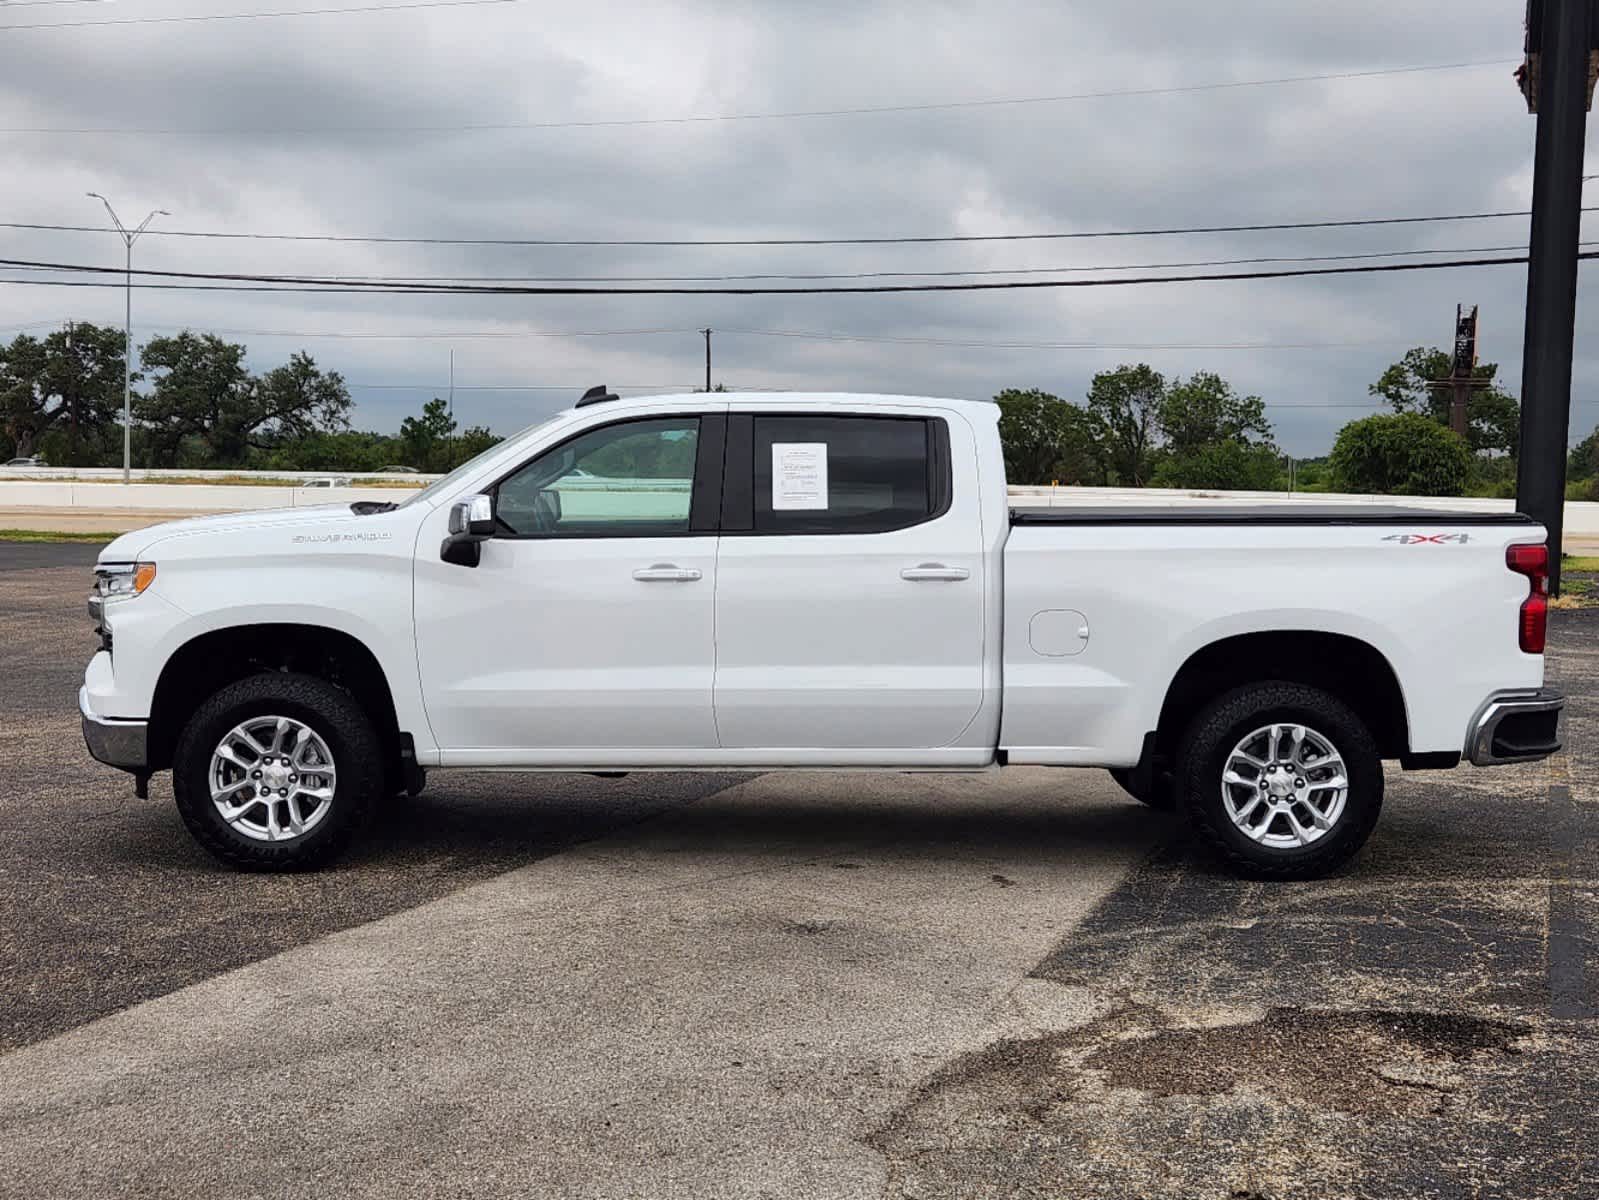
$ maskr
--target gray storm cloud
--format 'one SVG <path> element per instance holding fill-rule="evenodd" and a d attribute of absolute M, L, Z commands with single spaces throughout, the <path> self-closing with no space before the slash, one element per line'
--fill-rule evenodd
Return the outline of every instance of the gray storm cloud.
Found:
<path fill-rule="evenodd" d="M 1482 1 L 1455 6 L 1446 22 L 1431 5 L 773 4 L 509 6 L 257 21 L 24 31 L 0 35 L 0 123 L 9 128 L 234 130 L 226 133 L 6 133 L 2 220 L 98 224 L 88 189 L 106 192 L 133 220 L 154 206 L 175 211 L 168 228 L 411 236 L 648 238 L 833 237 L 1084 230 L 1517 209 L 1528 203 L 1533 126 L 1509 78 L 1520 45 L 1519 8 Z M 1319 453 L 1368 400 L 1365 385 L 1412 344 L 1445 342 L 1457 300 L 1483 306 L 1483 354 L 1518 384 L 1524 271 L 1511 267 L 1400 275 L 957 295 L 709 297 L 276 296 L 150 291 L 135 293 L 136 333 L 184 327 L 290 332 L 301 336 L 238 335 L 263 366 L 302 346 L 356 384 L 357 424 L 388 430 L 444 382 L 453 345 L 462 416 L 506 432 L 570 400 L 560 391 L 474 390 L 495 385 L 695 385 L 703 371 L 699 326 L 715 327 L 716 378 L 732 385 L 989 395 L 1006 386 L 1038 386 L 1078 399 L 1094 370 L 1142 359 L 1169 373 L 1214 370 L 1267 400 L 1280 443 L 1295 454 Z M 854 247 L 471 247 L 145 239 L 137 263 L 165 269 L 408 275 L 689 275 L 1034 268 L 1525 244 L 1524 218 L 1473 223 L 1086 241 Z M 806 110 L 1149 88 L 1453 62 L 1489 62 L 1469 69 L 1271 86 L 912 113 L 543 130 L 465 126 Z M 121 317 L 120 291 L 0 286 L 0 327 Z M 877 337 L 1105 344 L 1318 343 L 1310 349 L 1014 349 L 771 338 L 735 329 L 827 331 Z M 5 257 L 114 263 L 121 247 L 108 235 L 0 231 Z M 1572 431 L 1593 428 L 1599 367 L 1581 304 Z M 678 329 L 630 338 L 468 337 L 475 332 Z M 153 3 L 28 9 L 29 17 L 91 10 L 124 17 L 196 10 Z M 314 338 L 332 333 L 415 333 L 416 338 Z"/>

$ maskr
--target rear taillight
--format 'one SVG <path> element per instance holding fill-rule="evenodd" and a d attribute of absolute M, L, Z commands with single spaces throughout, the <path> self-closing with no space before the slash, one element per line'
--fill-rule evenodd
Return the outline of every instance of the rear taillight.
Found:
<path fill-rule="evenodd" d="M 1542 654 L 1545 648 L 1548 604 L 1549 559 L 1547 545 L 1512 545 L 1506 549 L 1506 565 L 1510 570 L 1528 577 L 1530 588 L 1528 596 L 1520 607 L 1518 632 L 1520 649 L 1525 653 Z"/>

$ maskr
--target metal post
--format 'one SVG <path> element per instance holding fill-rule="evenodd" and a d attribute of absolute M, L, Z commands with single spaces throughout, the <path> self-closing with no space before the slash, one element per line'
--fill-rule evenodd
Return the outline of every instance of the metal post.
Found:
<path fill-rule="evenodd" d="M 449 449 L 447 455 L 447 471 L 454 469 L 454 460 L 456 443 L 453 414 L 454 386 L 454 351 L 452 347 L 449 352 L 449 374 L 448 413 L 451 425 Z"/>
<path fill-rule="evenodd" d="M 707 327 L 701 331 L 705 340 L 705 392 L 709 393 L 712 387 L 711 380 L 711 341 L 712 329 Z"/>
<path fill-rule="evenodd" d="M 131 358 L 132 354 L 131 329 L 131 257 L 132 241 L 128 238 L 126 245 L 124 351 L 123 460 L 123 481 L 125 485 L 130 484 L 131 468 Z"/>
<path fill-rule="evenodd" d="M 133 244 L 146 229 L 156 215 L 172 215 L 166 210 L 153 210 L 131 233 L 122 223 L 108 200 L 100 193 L 88 192 L 88 197 L 100 199 L 111 218 L 116 230 L 125 242 L 125 322 L 124 329 L 123 482 L 128 485 L 131 475 L 131 360 L 133 352 L 131 334 L 131 252 Z"/>
<path fill-rule="evenodd" d="M 1464 439 L 1469 437 L 1469 399 L 1472 388 L 1469 380 L 1451 379 L 1450 428 Z"/>
<path fill-rule="evenodd" d="M 1548 529 L 1550 551 L 1550 593 L 1558 596 L 1571 381 L 1589 57 L 1593 0 L 1547 0 L 1529 7 L 1527 85 L 1529 105 L 1537 114 L 1524 345 L 1517 506 Z"/>

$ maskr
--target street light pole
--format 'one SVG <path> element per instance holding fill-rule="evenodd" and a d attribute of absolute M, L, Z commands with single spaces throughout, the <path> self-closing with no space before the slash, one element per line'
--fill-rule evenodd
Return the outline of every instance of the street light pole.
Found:
<path fill-rule="evenodd" d="M 157 215 L 172 215 L 166 210 L 152 210 L 132 232 L 123 225 L 109 201 L 100 193 L 88 192 L 87 196 L 101 200 L 117 231 L 124 241 L 126 254 L 125 263 L 124 390 L 123 421 L 124 427 L 123 450 L 123 483 L 129 483 L 131 475 L 131 360 L 133 351 L 131 337 L 131 253 L 133 244 L 146 229 Z"/>

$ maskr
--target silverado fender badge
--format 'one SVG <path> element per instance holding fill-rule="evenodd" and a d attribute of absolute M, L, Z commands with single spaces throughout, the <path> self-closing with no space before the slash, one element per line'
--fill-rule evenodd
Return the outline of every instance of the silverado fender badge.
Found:
<path fill-rule="evenodd" d="M 392 534 L 388 532 L 362 531 L 363 532 L 343 533 L 301 534 L 292 536 L 291 540 L 292 544 L 387 541 L 392 539 Z"/>

